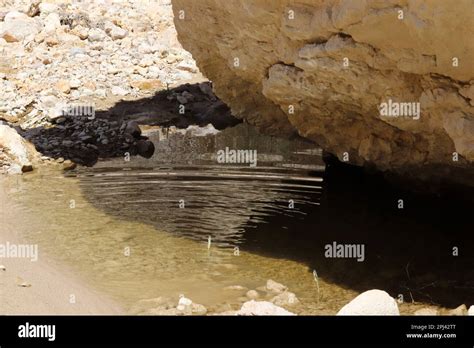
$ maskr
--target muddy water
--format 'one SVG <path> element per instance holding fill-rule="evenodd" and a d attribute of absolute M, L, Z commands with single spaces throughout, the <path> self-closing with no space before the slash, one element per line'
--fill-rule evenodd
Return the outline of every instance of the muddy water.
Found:
<path fill-rule="evenodd" d="M 245 124 L 220 133 L 204 135 L 208 130 L 190 131 L 186 134 L 158 131 L 151 136 L 157 148 L 153 159 L 126 158 L 100 162 L 95 168 L 81 168 L 65 174 L 44 170 L 19 177 L 10 177 L 3 180 L 12 204 L 25 215 L 23 221 L 6 221 L 31 242 L 38 243 L 40 252 L 66 263 L 92 285 L 130 308 L 140 300 L 163 296 L 177 299 L 182 294 L 207 307 L 210 313 L 241 308 L 246 290 L 227 290 L 228 286 L 238 285 L 251 289 L 260 288 L 269 278 L 285 284 L 302 302 L 288 309 L 299 314 L 334 314 L 361 291 L 378 287 L 404 299 L 400 307 L 402 313 L 409 313 L 427 304 L 451 307 L 474 300 L 474 280 L 472 256 L 463 254 L 454 259 L 451 252 L 452 245 L 471 246 L 471 225 L 463 214 L 473 206 L 468 203 L 436 201 L 387 188 L 387 184 L 358 174 L 351 175 L 325 174 L 320 150 L 311 144 L 300 141 L 289 141 L 260 135 Z M 324 257 L 325 245 L 333 243 L 361 243 L 367 248 L 364 263 L 353 259 L 332 259 Z M 217 151 L 227 148 L 257 150 L 258 166 L 217 162 Z M 402 212 L 398 211 L 394 203 L 401 194 L 408 207 Z"/>

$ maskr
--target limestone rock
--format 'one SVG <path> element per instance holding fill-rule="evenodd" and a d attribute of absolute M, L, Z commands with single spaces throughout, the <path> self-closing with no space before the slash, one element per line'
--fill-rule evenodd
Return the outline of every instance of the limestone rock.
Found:
<path fill-rule="evenodd" d="M 89 30 L 88 35 L 88 40 L 92 42 L 99 42 L 103 41 L 105 37 L 105 33 L 100 29 L 96 28 L 92 28 L 94 29 Z"/>
<path fill-rule="evenodd" d="M 384 291 L 373 289 L 375 290 L 370 290 L 363 293 L 358 296 L 342 308 L 336 315 L 399 315 L 399 310 L 396 301 Z"/>
<path fill-rule="evenodd" d="M 279 315 L 288 316 L 296 315 L 270 302 L 264 301 L 260 301 L 250 300 L 252 301 L 245 302 L 242 306 L 240 310 L 235 313 L 238 315 L 247 316 L 260 315 L 281 316 Z"/>
<path fill-rule="evenodd" d="M 474 316 L 474 305 L 471 305 L 469 308 L 468 313 L 466 313 L 470 316 Z"/>
<path fill-rule="evenodd" d="M 323 149 L 341 159 L 347 154 L 354 165 L 375 167 L 382 171 L 390 171 L 412 178 L 440 179 L 474 186 L 474 108 L 473 98 L 474 73 L 471 62 L 474 56 L 474 26 L 468 25 L 461 31 L 445 23 L 474 23 L 471 0 L 459 0 L 455 7 L 445 0 L 433 0 L 428 7 L 416 0 L 372 1 L 325 1 L 301 0 L 296 3 L 290 0 L 256 1 L 241 0 L 222 2 L 211 0 L 194 1 L 172 0 L 179 40 L 194 57 L 201 72 L 211 80 L 216 94 L 231 107 L 233 114 L 269 133 L 289 136 L 296 132 L 320 145 Z M 404 116 L 381 117 L 381 107 L 390 100 L 420 107 L 419 117 L 406 110 Z M 460 155 L 457 161 L 452 159 L 455 152 Z"/>
<path fill-rule="evenodd" d="M 246 297 L 251 300 L 255 300 L 259 298 L 259 293 L 257 291 L 253 290 L 249 290 L 246 294 Z"/>
<path fill-rule="evenodd" d="M 284 292 L 272 298 L 270 301 L 271 302 L 278 306 L 292 306 L 300 303 L 300 302 L 294 293 L 288 291 L 284 291 Z"/>
<path fill-rule="evenodd" d="M 266 284 L 266 291 L 279 294 L 280 293 L 282 293 L 288 289 L 287 287 L 282 284 L 281 284 L 270 279 L 269 279 Z"/>
<path fill-rule="evenodd" d="M 453 309 L 448 312 L 448 315 L 459 316 L 463 316 L 467 314 L 468 312 L 468 310 L 465 304 L 458 306 L 457 308 Z"/>
<path fill-rule="evenodd" d="M 0 37 L 10 43 L 13 42 L 19 42 L 25 40 L 33 40 L 35 35 L 39 32 L 39 26 L 37 22 L 33 19 L 24 14 L 13 11 L 8 13 L 5 17 L 4 22 L 0 24 Z"/>
<path fill-rule="evenodd" d="M 113 40 L 117 40 L 125 38 L 128 34 L 128 31 L 119 27 L 115 26 L 111 29 L 109 35 Z"/>
<path fill-rule="evenodd" d="M 436 308 L 432 308 L 426 307 L 428 308 L 422 308 L 413 313 L 415 314 L 413 315 L 428 316 L 435 316 L 439 314 L 439 312 Z"/>
<path fill-rule="evenodd" d="M 44 31 L 49 34 L 54 33 L 58 27 L 59 28 L 61 26 L 60 22 L 60 18 L 58 14 L 56 13 L 50 13 L 44 20 Z"/>
<path fill-rule="evenodd" d="M 0 162 L 6 161 L 7 165 L 11 166 L 9 173 L 18 173 L 27 172 L 33 170 L 33 166 L 32 163 L 40 157 L 33 145 L 30 144 L 21 137 L 16 131 L 16 130 L 8 126 L 0 124 Z M 3 156 L 7 159 L 2 160 Z"/>

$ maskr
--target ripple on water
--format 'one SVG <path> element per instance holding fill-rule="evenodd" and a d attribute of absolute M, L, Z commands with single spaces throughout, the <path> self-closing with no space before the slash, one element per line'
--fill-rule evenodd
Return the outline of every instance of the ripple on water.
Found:
<path fill-rule="evenodd" d="M 19 177 L 8 177 L 3 183 L 14 206 L 26 218 L 2 221 L 2 226 L 16 230 L 40 245 L 40 252 L 48 253 L 70 265 L 96 286 L 130 307 L 141 299 L 169 296 L 177 300 L 180 293 L 213 309 L 229 306 L 235 309 L 241 305 L 245 291 L 225 291 L 226 286 L 241 285 L 249 289 L 261 287 L 270 278 L 282 283 L 298 296 L 302 304 L 290 310 L 300 314 L 333 314 L 360 292 L 373 288 L 386 289 L 393 297 L 402 294 L 407 300 L 413 295 L 416 301 L 455 306 L 473 301 L 474 276 L 472 256 L 462 254 L 453 261 L 451 245 L 473 246 L 469 221 L 470 206 L 461 202 L 421 197 L 393 189 L 371 177 L 355 174 L 333 177 L 327 172 L 322 180 L 323 163 L 320 150 L 305 142 L 285 140 L 259 135 L 245 124 L 215 135 L 189 138 L 180 133 L 166 137 L 160 133 L 150 136 L 158 149 L 151 160 L 132 158 L 130 162 L 119 159 L 100 162 L 93 168 L 79 168 L 63 176 L 50 171 L 40 171 Z M 329 259 L 324 256 L 324 246 L 331 242 L 362 243 L 366 246 L 366 261 Z M 216 163 L 215 153 L 226 146 L 239 149 L 257 149 L 259 156 L 257 167 Z M 405 197 L 406 208 L 400 212 L 393 203 L 400 197 Z M 412 312 L 417 308 L 407 303 L 400 306 L 402 313 Z M 313 270 L 319 274 L 318 283 L 314 279 Z"/>

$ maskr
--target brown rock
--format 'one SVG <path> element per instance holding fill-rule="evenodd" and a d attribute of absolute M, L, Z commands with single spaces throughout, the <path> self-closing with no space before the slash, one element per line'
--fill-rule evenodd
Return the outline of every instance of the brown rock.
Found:
<path fill-rule="evenodd" d="M 136 88 L 140 90 L 151 91 L 160 90 L 164 88 L 165 87 L 163 83 L 160 80 L 156 79 L 148 79 L 146 80 L 131 81 L 130 83 L 131 87 Z"/>
<path fill-rule="evenodd" d="M 55 88 L 59 91 L 66 94 L 70 93 L 71 87 L 68 81 L 64 80 L 60 80 L 55 84 Z"/>
<path fill-rule="evenodd" d="M 67 171 L 75 169 L 77 166 L 78 165 L 70 160 L 66 160 L 62 163 L 63 167 L 63 170 Z"/>

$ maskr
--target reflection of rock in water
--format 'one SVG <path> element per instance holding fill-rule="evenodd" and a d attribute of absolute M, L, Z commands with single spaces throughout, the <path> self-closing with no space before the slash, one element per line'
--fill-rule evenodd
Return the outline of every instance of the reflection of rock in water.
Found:
<path fill-rule="evenodd" d="M 471 214 L 472 204 L 457 200 L 444 200 L 438 197 L 414 195 L 391 187 L 378 177 L 365 175 L 359 170 L 326 172 L 322 181 L 321 153 L 310 144 L 298 141 L 292 142 L 258 135 L 244 124 L 213 136 L 201 137 L 190 137 L 180 134 L 167 137 L 162 134 L 154 139 L 157 150 L 151 160 L 132 159 L 125 171 L 123 161 L 102 162 L 99 167 L 77 172 L 86 198 L 98 208 L 118 218 L 149 223 L 159 229 L 190 238 L 205 241 L 210 234 L 215 245 L 231 247 L 238 245 L 240 249 L 273 257 L 294 259 L 305 263 L 323 279 L 359 291 L 375 288 L 384 289 L 396 298 L 401 293 L 405 300 L 432 302 L 452 307 L 461 304 L 474 302 L 473 244 Z M 216 164 L 215 152 L 226 147 L 240 149 L 258 149 L 258 167 Z M 324 257 L 324 246 L 333 242 L 365 244 L 365 262 L 357 262 L 353 259 L 332 259 Z M 404 209 L 397 209 L 397 199 L 404 199 Z M 453 256 L 453 247 L 459 247 L 459 256 Z M 179 208 L 180 199 L 184 201 L 184 208 Z M 289 208 L 290 200 L 294 202 L 294 209 Z"/>
<path fill-rule="evenodd" d="M 299 206 L 318 204 L 322 177 L 308 175 L 310 170 L 322 170 L 321 152 L 311 144 L 261 136 L 246 125 L 240 125 L 234 129 L 230 129 L 218 134 L 192 138 L 179 132 L 166 138 L 160 133 L 151 137 L 157 147 L 152 160 L 131 159 L 130 170 L 112 170 L 100 167 L 91 171 L 79 172 L 84 192 L 93 204 L 110 213 L 123 218 L 149 223 L 160 229 L 195 239 L 206 240 L 210 235 L 215 244 L 230 247 L 241 243 L 245 227 L 257 223 L 265 223 L 265 216 L 277 214 L 293 217 L 302 216 Z M 247 164 L 218 164 L 216 160 L 217 151 L 226 148 L 257 150 L 258 166 L 254 169 Z M 123 161 L 114 160 L 101 166 L 123 166 Z"/>
<path fill-rule="evenodd" d="M 367 175 L 355 168 L 352 172 L 325 172 L 320 204 L 317 208 L 303 207 L 302 212 L 307 214 L 304 220 L 290 219 L 277 215 L 267 217 L 265 224 L 253 229 L 246 229 L 246 242 L 241 248 L 274 257 L 295 259 L 306 263 L 324 279 L 360 291 L 376 288 L 385 290 L 395 297 L 403 295 L 404 301 L 416 301 L 433 303 L 451 307 L 474 302 L 474 257 L 470 251 L 474 246 L 471 215 L 472 201 L 463 201 L 461 197 L 446 199 L 430 195 L 422 196 L 391 187 L 379 177 Z M 363 244 L 365 248 L 365 262 L 358 262 L 354 259 L 326 258 L 324 254 L 326 244 L 334 243 Z M 404 199 L 404 209 L 398 209 L 398 199 Z M 453 247 L 459 247 L 459 256 L 453 256 Z"/>

